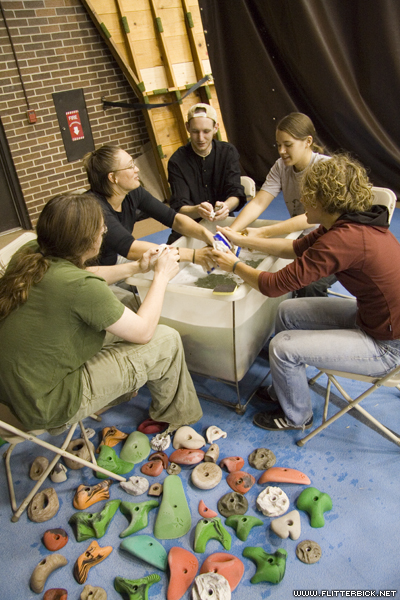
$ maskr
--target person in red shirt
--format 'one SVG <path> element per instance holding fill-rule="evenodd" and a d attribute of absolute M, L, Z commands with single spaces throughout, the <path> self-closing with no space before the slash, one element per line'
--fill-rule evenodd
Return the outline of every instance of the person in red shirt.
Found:
<path fill-rule="evenodd" d="M 387 207 L 372 204 L 372 186 L 363 167 L 347 155 L 341 154 L 315 164 L 306 172 L 302 181 L 302 198 L 308 222 L 321 224 L 318 228 L 299 240 L 263 239 L 263 249 L 272 255 L 296 259 L 277 273 L 269 273 L 254 269 L 237 259 L 233 254 L 213 251 L 220 268 L 238 275 L 246 282 L 265 295 L 277 297 L 333 274 L 355 298 L 299 298 L 282 302 L 278 310 L 275 326 L 275 336 L 272 340 L 269 349 L 272 384 L 263 394 L 265 401 L 276 402 L 277 411 L 257 413 L 253 423 L 265 429 L 279 431 L 308 428 L 312 425 L 313 413 L 305 367 L 328 368 L 356 373 L 381 376 L 400 363 L 400 245 L 389 229 Z M 233 243 L 240 245 L 241 236 L 227 228 L 219 228 Z"/>

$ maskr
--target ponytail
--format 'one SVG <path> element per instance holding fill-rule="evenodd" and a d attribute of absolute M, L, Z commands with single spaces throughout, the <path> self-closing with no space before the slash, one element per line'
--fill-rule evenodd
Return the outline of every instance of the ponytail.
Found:
<path fill-rule="evenodd" d="M 32 286 L 38 283 L 42 280 L 50 265 L 49 260 L 39 251 L 31 247 L 25 247 L 16 253 L 12 259 L 9 268 L 3 268 L 0 280 L 0 320 L 5 318 L 14 310 L 25 303 L 28 298 L 29 292 Z"/>

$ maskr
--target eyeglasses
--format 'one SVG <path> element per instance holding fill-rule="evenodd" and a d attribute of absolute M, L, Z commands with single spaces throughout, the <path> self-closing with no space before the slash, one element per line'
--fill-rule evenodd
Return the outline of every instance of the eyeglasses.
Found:
<path fill-rule="evenodd" d="M 113 172 L 117 172 L 121 171 L 128 170 L 136 168 L 136 165 L 134 161 L 132 160 L 131 164 L 126 167 L 119 169 L 114 169 Z"/>

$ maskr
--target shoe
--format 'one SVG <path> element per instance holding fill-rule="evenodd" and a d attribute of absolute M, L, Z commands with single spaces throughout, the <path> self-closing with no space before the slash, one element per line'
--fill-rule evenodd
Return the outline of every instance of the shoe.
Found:
<path fill-rule="evenodd" d="M 276 408 L 279 404 L 278 400 L 276 400 L 270 396 L 269 392 L 268 391 L 268 387 L 269 386 L 259 387 L 255 394 L 258 398 L 262 400 L 265 404 L 269 404 L 275 406 Z"/>
<path fill-rule="evenodd" d="M 253 423 L 257 426 L 264 429 L 274 431 L 279 431 L 300 430 L 309 429 L 313 423 L 313 419 L 312 415 L 303 426 L 298 426 L 290 425 L 287 421 L 285 414 L 281 409 L 272 413 L 257 413 L 253 419 Z"/>

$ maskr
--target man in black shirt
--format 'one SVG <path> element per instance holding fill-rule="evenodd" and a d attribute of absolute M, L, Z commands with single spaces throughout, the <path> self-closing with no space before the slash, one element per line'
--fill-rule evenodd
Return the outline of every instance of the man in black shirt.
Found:
<path fill-rule="evenodd" d="M 190 141 L 175 152 L 171 157 L 168 164 L 168 178 L 172 193 L 170 203 L 171 207 L 178 213 L 186 215 L 196 220 L 205 219 L 212 221 L 218 221 L 224 219 L 235 210 L 239 210 L 245 204 L 246 200 L 244 189 L 240 182 L 240 172 L 239 155 L 235 147 L 231 144 L 213 139 L 218 130 L 217 115 L 215 109 L 207 104 L 200 103 L 192 106 L 188 113 L 186 127 L 190 137 Z M 168 240 L 170 244 L 180 237 L 179 233 L 173 230 Z"/>

